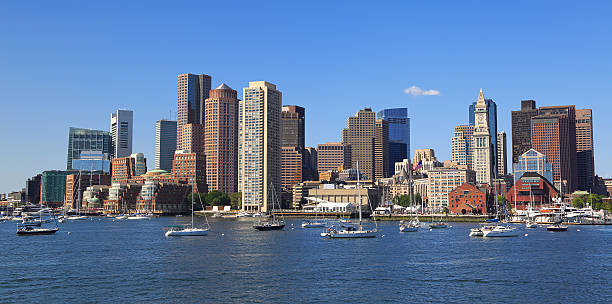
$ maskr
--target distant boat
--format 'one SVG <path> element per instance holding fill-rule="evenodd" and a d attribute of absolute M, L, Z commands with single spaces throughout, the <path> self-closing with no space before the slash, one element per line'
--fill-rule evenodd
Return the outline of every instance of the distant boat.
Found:
<path fill-rule="evenodd" d="M 412 220 L 407 223 L 400 221 L 400 223 L 399 228 L 400 232 L 417 232 L 419 227 L 420 227 L 420 223 L 419 223 L 418 219 L 416 220 Z"/>
<path fill-rule="evenodd" d="M 75 216 L 69 216 L 65 219 L 74 221 L 77 220 L 85 220 L 89 218 L 86 216 L 81 216 L 77 215 Z"/>
<path fill-rule="evenodd" d="M 194 224 L 194 206 L 193 193 L 191 196 L 191 227 L 179 226 L 180 225 L 170 226 L 168 231 L 165 234 L 166 237 L 173 236 L 207 236 L 209 232 L 210 228 L 205 213 L 204 214 L 206 220 L 207 228 L 196 228 Z M 203 207 L 204 210 L 204 206 Z"/>
<path fill-rule="evenodd" d="M 274 212 L 275 204 L 278 199 L 275 193 L 274 187 L 271 183 L 270 186 L 272 189 L 272 196 L 273 200 L 272 203 L 272 207 L 271 218 L 267 218 L 261 219 L 253 225 L 253 228 L 260 231 L 282 230 L 285 226 L 284 216 L 279 220 Z M 279 209 L 280 207 L 280 201 L 279 204 Z"/>
<path fill-rule="evenodd" d="M 326 225 L 325 221 L 315 220 L 303 220 L 301 224 L 302 228 L 322 228 L 326 226 Z"/>
<path fill-rule="evenodd" d="M 488 225 L 484 224 L 477 228 L 471 228 L 470 231 L 469 236 L 474 237 L 483 237 L 484 235 L 484 231 L 489 230 L 491 230 L 496 226 L 492 225 Z"/>
<path fill-rule="evenodd" d="M 56 221 L 55 227 L 51 228 L 47 228 L 41 227 L 43 223 L 51 222 L 49 221 L 44 221 L 42 212 L 40 212 L 38 221 L 24 221 L 18 226 L 17 233 L 19 235 L 35 235 L 52 234 L 56 233 L 59 229 Z"/>
<path fill-rule="evenodd" d="M 128 217 L 127 215 L 123 214 L 124 215 L 120 215 L 116 217 L 115 218 L 115 219 L 124 220 L 122 219 L 127 219 Z"/>
<path fill-rule="evenodd" d="M 546 229 L 549 231 L 557 232 L 566 231 L 568 230 L 568 226 L 564 225 L 563 225 L 560 223 L 555 223 L 555 224 L 548 225 Z"/>
<path fill-rule="evenodd" d="M 152 218 L 148 215 L 142 214 L 134 214 L 127 217 L 128 220 L 149 220 Z"/>
<path fill-rule="evenodd" d="M 499 225 L 500 226 L 496 226 L 489 230 L 490 229 L 483 230 L 483 237 L 514 237 L 518 236 L 518 231 L 514 228 L 509 226 L 505 226 Z"/>

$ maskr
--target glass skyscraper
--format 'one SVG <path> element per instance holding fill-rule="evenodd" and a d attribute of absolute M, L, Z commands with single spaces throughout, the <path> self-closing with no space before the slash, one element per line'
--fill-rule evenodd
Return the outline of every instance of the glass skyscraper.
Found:
<path fill-rule="evenodd" d="M 110 132 L 99 130 L 84 129 L 71 127 L 69 130 L 69 134 L 67 162 L 67 170 L 73 170 L 73 160 L 77 160 L 81 158 L 81 152 L 86 151 L 94 151 L 101 154 L 112 155 L 111 135 Z"/>
<path fill-rule="evenodd" d="M 393 108 L 389 109 L 383 109 L 377 113 L 378 119 L 382 119 L 388 122 L 389 136 L 389 168 L 387 172 L 394 172 L 395 162 L 400 162 L 404 159 L 409 158 L 410 154 L 410 119 L 408 116 L 407 108 Z"/>

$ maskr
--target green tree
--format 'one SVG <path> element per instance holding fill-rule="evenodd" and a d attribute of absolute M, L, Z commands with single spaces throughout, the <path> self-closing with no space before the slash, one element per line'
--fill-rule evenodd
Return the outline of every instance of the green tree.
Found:
<path fill-rule="evenodd" d="M 222 206 L 229 205 L 230 203 L 230 198 L 226 193 L 216 190 L 215 190 L 206 194 L 206 204 L 210 206 Z"/>
<path fill-rule="evenodd" d="M 187 195 L 187 199 L 190 203 L 192 200 L 192 195 L 195 208 L 201 207 L 201 206 L 206 204 L 206 199 L 205 201 L 207 194 L 205 193 L 190 193 Z"/>
<path fill-rule="evenodd" d="M 421 204 L 422 202 L 422 198 L 420 193 L 416 193 L 414 196 L 415 204 Z"/>
<path fill-rule="evenodd" d="M 232 208 L 237 210 L 242 208 L 242 201 L 241 203 L 242 196 L 241 192 L 235 192 L 230 195 L 230 203 L 232 207 Z"/>
<path fill-rule="evenodd" d="M 576 207 L 577 208 L 583 208 L 584 206 L 584 200 L 582 196 L 574 196 L 572 200 L 572 206 Z"/>

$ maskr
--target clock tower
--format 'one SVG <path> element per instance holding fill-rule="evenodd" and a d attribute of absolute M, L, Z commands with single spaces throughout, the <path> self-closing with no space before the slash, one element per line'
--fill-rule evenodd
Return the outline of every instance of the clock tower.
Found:
<path fill-rule="evenodd" d="M 474 116 L 475 120 L 475 127 L 473 137 L 472 167 L 476 174 L 476 183 L 482 183 L 491 184 L 492 180 L 492 174 L 493 170 L 492 165 L 492 150 L 490 129 L 489 122 L 489 110 L 482 91 L 482 88 L 479 93 L 477 102 L 475 106 Z"/>

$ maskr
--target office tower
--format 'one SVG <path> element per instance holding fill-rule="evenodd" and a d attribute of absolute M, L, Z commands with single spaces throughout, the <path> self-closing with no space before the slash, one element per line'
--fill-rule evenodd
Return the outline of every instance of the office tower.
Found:
<path fill-rule="evenodd" d="M 472 160 L 473 162 L 473 139 L 475 128 L 473 125 L 461 125 L 455 127 L 454 135 L 451 140 L 452 151 L 451 152 L 452 161 L 460 165 L 465 165 L 469 169 L 473 168 Z M 415 165 L 419 163 L 415 161 Z"/>
<path fill-rule="evenodd" d="M 336 171 L 340 171 L 351 168 L 351 146 L 341 143 L 327 143 L 323 144 L 319 144 L 317 150 L 317 167 L 319 175 L 324 172 L 336 170 Z"/>
<path fill-rule="evenodd" d="M 513 163 L 513 167 L 514 181 L 517 182 L 525 173 L 529 172 L 533 172 L 537 173 L 547 179 L 549 183 L 553 184 L 553 169 L 552 164 L 548 162 L 545 155 L 533 149 L 529 149 L 529 150 L 519 156 L 517 163 Z"/>
<path fill-rule="evenodd" d="M 209 190 L 218 190 L 229 194 L 237 192 L 238 176 L 238 105 L 237 92 L 224 84 L 222 84 L 210 92 L 210 96 L 205 102 L 205 118 L 206 122 L 205 135 L 206 174 Z"/>
<path fill-rule="evenodd" d="M 73 160 L 79 159 L 82 151 L 95 151 L 109 155 L 112 155 L 112 142 L 111 135 L 108 131 L 75 128 L 71 127 L 69 130 L 67 165 L 67 170 L 73 170 Z"/>
<path fill-rule="evenodd" d="M 435 151 L 432 149 L 416 149 L 414 155 L 412 163 L 417 164 L 421 161 L 425 162 L 426 161 L 437 161 L 437 159 L 435 155 Z"/>
<path fill-rule="evenodd" d="M 110 162 L 108 153 L 104 153 L 97 151 L 81 151 L 79 159 L 73 159 L 72 164 L 72 170 L 93 171 L 101 171 L 105 173 L 110 173 Z"/>
<path fill-rule="evenodd" d="M 538 111 L 535 100 L 521 100 L 521 111 L 512 111 L 512 162 L 515 163 L 518 161 L 518 157 L 526 151 L 532 148 L 531 143 L 531 118 L 538 115 Z"/>
<path fill-rule="evenodd" d="M 375 142 L 375 178 L 385 178 L 390 176 L 393 171 L 390 165 L 389 154 L 390 154 L 389 143 L 389 123 L 386 121 L 378 118 L 375 122 L 376 126 L 375 135 L 376 133 Z M 405 155 L 403 150 L 400 155 L 405 157 Z M 403 145 L 403 142 L 398 144 Z"/>
<path fill-rule="evenodd" d="M 165 120 L 163 119 L 156 122 L 156 134 L 155 157 L 155 169 L 161 169 L 170 172 L 172 168 L 172 163 L 177 145 L 177 121 Z"/>
<path fill-rule="evenodd" d="M 63 205 L 65 199 L 66 187 L 66 177 L 67 175 L 75 173 L 75 171 L 67 171 L 52 170 L 48 171 L 43 171 L 41 175 L 40 201 L 45 207 L 55 208 Z"/>
<path fill-rule="evenodd" d="M 318 150 L 314 147 L 305 147 L 303 157 L 303 176 L 302 181 L 313 181 L 318 179 L 318 171 L 317 167 L 318 157 Z"/>
<path fill-rule="evenodd" d="M 134 172 L 135 176 L 143 175 L 147 172 L 146 159 L 143 153 L 132 153 L 129 157 L 134 159 Z"/>
<path fill-rule="evenodd" d="M 573 192 L 576 188 L 576 121 L 575 106 L 564 106 L 540 107 L 538 115 L 531 118 L 531 144 L 534 149 L 544 154 L 549 162 L 553 164 L 553 184 L 564 193 Z"/>
<path fill-rule="evenodd" d="M 497 157 L 492 141 L 489 123 L 489 110 L 482 91 L 481 89 L 475 107 L 475 126 L 474 124 L 472 163 L 473 169 L 476 174 L 476 183 L 491 184 L 491 181 L 495 178 L 496 162 L 492 159 Z"/>
<path fill-rule="evenodd" d="M 356 167 L 357 162 L 359 162 L 359 169 L 366 179 L 374 180 L 376 176 L 375 159 L 376 120 L 375 115 L 371 108 L 366 108 L 361 110 L 354 116 L 348 117 L 346 127 L 342 132 L 342 143 L 351 146 L 351 164 L 352 168 Z"/>
<path fill-rule="evenodd" d="M 282 106 L 281 119 L 281 128 L 282 132 L 281 137 L 283 147 L 296 147 L 302 150 L 305 148 L 305 110 L 303 107 L 292 105 Z"/>
<path fill-rule="evenodd" d="M 389 149 L 389 163 L 387 171 L 390 175 L 394 170 L 394 165 L 396 162 L 400 162 L 404 159 L 409 158 L 411 149 L 410 142 L 410 119 L 407 114 L 407 108 L 392 108 L 390 109 L 383 109 L 377 113 L 377 118 L 387 121 L 389 125 Z"/>
<path fill-rule="evenodd" d="M 487 109 L 488 118 L 487 121 L 489 131 L 491 148 L 492 154 L 491 158 L 492 164 L 492 179 L 497 178 L 498 174 L 497 153 L 498 148 L 497 145 L 498 140 L 497 139 L 498 130 L 497 127 L 497 106 L 495 102 L 491 99 L 483 99 Z M 477 102 L 473 102 L 469 107 L 469 125 L 476 125 L 476 112 Z"/>
<path fill-rule="evenodd" d="M 196 123 L 189 123 L 183 125 L 181 129 L 182 132 L 181 139 L 177 146 L 177 150 L 182 150 L 188 153 L 199 153 L 204 154 L 205 150 L 205 129 L 204 125 Z"/>
<path fill-rule="evenodd" d="M 500 177 L 501 176 L 506 175 L 508 174 L 507 169 L 507 138 L 506 133 L 502 131 L 503 132 L 498 132 L 497 137 L 497 167 L 498 165 L 497 171 Z"/>
<path fill-rule="evenodd" d="M 129 179 L 137 175 L 135 169 L 135 163 L 136 159 L 131 157 L 125 157 L 121 158 L 115 158 L 112 160 L 111 179 L 111 183 L 127 183 Z"/>
<path fill-rule="evenodd" d="M 193 123 L 205 125 L 204 107 L 205 109 L 205 100 L 209 97 L 209 93 L 211 89 L 211 76 L 203 74 L 199 75 L 193 74 L 183 74 L 178 75 L 177 96 L 177 144 L 181 144 L 182 129 L 183 125 Z M 177 150 L 181 150 L 179 147 Z"/>
<path fill-rule="evenodd" d="M 242 194 L 243 210 L 247 210 L 267 212 L 272 210 L 274 201 L 280 202 L 281 188 L 281 116 L 282 93 L 276 89 L 276 85 L 263 81 L 249 82 L 249 87 L 243 88 L 243 100 L 239 104 L 239 190 Z"/>
<path fill-rule="evenodd" d="M 208 191 L 207 187 L 205 171 L 206 165 L 205 153 L 190 153 L 184 150 L 176 150 L 173 162 L 172 175 L 176 181 L 182 179 L 187 180 L 188 184 L 192 186 L 192 191 L 196 193 L 204 193 Z"/>
<path fill-rule="evenodd" d="M 303 156 L 301 151 L 298 147 L 290 146 L 283 146 L 282 149 L 281 172 L 281 180 L 282 192 L 287 194 L 291 194 L 294 186 L 302 181 L 302 177 L 303 173 L 302 170 Z"/>
<path fill-rule="evenodd" d="M 26 183 L 25 191 L 26 201 L 27 202 L 34 204 L 39 204 L 40 202 L 40 198 L 41 182 L 42 176 L 43 175 L 39 174 L 27 180 Z"/>
<path fill-rule="evenodd" d="M 594 167 L 593 131 L 592 110 L 590 109 L 576 109 L 576 132 L 577 174 L 576 189 L 592 192 L 594 183 L 595 172 Z"/>
<path fill-rule="evenodd" d="M 429 170 L 428 174 L 427 196 L 428 198 L 427 207 L 440 211 L 443 207 L 449 208 L 448 199 L 448 194 L 456 188 L 466 183 L 475 183 L 476 181 L 475 172 L 464 167 L 466 166 L 459 166 L 454 168 L 448 167 L 440 168 L 436 168 Z"/>
<path fill-rule="evenodd" d="M 115 112 L 111 113 L 110 131 L 112 139 L 112 148 L 113 150 L 112 157 L 120 158 L 129 156 L 132 152 L 132 141 L 133 119 L 133 112 L 129 110 L 122 110 L 120 109 Z"/>

